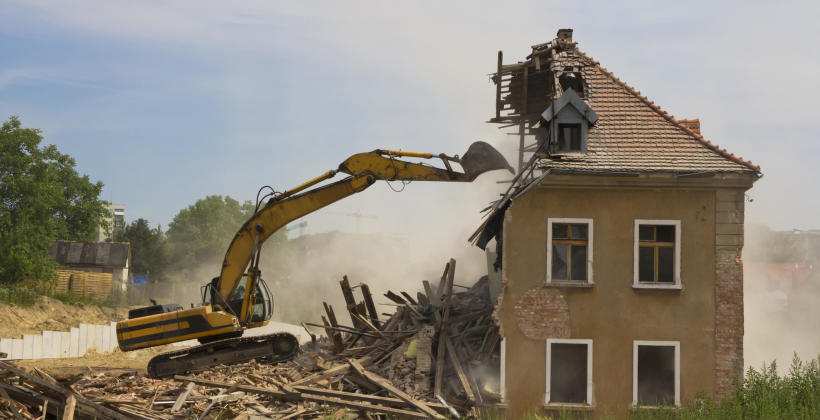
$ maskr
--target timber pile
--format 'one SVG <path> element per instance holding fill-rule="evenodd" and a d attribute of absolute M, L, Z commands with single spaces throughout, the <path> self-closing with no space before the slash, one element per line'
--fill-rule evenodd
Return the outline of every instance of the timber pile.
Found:
<path fill-rule="evenodd" d="M 257 361 L 237 365 L 223 366 L 172 378 L 151 379 L 134 372 L 52 376 L 37 369 L 27 372 L 9 363 L 0 362 L 0 417 L 21 419 L 50 418 L 140 419 L 209 418 L 439 418 L 469 414 L 477 407 L 499 401 L 498 390 L 485 372 L 498 372 L 498 332 L 491 319 L 492 306 L 486 277 L 463 291 L 454 293 L 455 260 L 450 260 L 437 287 L 425 281 L 423 291 L 414 297 L 405 292 L 385 294 L 398 308 L 383 321 L 378 315 L 367 284 L 351 286 L 346 276 L 340 283 L 353 326 L 340 325 L 331 305 L 325 304 L 326 315 L 321 326 L 328 333 L 328 338 L 313 339 L 294 360 L 275 365 Z M 353 292 L 358 289 L 365 300 L 357 303 Z"/>

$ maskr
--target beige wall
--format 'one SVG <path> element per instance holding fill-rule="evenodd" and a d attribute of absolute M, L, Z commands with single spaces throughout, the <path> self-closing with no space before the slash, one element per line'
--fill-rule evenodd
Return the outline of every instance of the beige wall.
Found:
<path fill-rule="evenodd" d="M 592 218 L 594 223 L 593 264 L 595 286 L 591 288 L 559 288 L 565 293 L 570 315 L 570 338 L 593 339 L 593 369 L 594 399 L 599 412 L 625 413 L 632 400 L 632 362 L 633 340 L 680 341 L 681 369 L 681 400 L 692 400 L 698 391 L 713 394 L 715 363 L 714 299 L 715 259 L 715 190 L 693 188 L 678 190 L 630 187 L 598 188 L 567 188 L 542 186 L 515 200 L 507 212 L 504 227 L 503 268 L 502 277 L 505 283 L 500 316 L 506 341 L 506 396 L 509 418 L 518 418 L 521 413 L 543 406 L 546 377 L 546 341 L 526 338 L 518 326 L 514 307 L 524 293 L 533 288 L 544 287 L 546 273 L 547 217 Z M 633 240 L 635 219 L 681 219 L 681 281 L 684 290 L 633 290 Z"/>

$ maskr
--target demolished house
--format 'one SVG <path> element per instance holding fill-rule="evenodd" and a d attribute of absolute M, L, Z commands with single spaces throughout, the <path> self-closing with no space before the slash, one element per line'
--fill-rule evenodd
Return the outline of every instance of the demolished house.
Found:
<path fill-rule="evenodd" d="M 731 391 L 734 379 L 743 375 L 743 283 L 742 252 L 745 193 L 762 174 L 759 167 L 712 144 L 701 135 L 699 120 L 677 120 L 578 49 L 570 30 L 559 30 L 557 39 L 534 47 L 525 61 L 504 66 L 501 53 L 493 80 L 496 84 L 496 116 L 489 121 L 517 129 L 520 140 L 519 172 L 504 197 L 494 204 L 486 222 L 472 238 L 491 253 L 503 284 L 495 314 L 503 334 L 502 378 L 508 418 L 517 418 L 527 411 L 569 410 L 624 415 L 635 406 L 676 406 L 703 393 L 716 398 Z"/>

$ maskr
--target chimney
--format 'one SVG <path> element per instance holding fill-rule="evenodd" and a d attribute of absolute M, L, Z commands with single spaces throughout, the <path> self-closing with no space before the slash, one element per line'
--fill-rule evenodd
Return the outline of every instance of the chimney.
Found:
<path fill-rule="evenodd" d="M 685 127 L 696 133 L 700 135 L 701 134 L 700 129 L 700 124 L 699 119 L 693 119 L 689 120 L 683 119 L 685 120 L 678 120 L 679 123 Z"/>
<path fill-rule="evenodd" d="M 572 42 L 572 37 L 573 29 L 559 29 L 557 33 L 557 38 L 562 41 L 568 42 Z"/>

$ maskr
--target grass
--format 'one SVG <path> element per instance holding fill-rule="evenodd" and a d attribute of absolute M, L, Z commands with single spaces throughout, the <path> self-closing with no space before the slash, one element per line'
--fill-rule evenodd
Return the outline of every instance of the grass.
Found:
<path fill-rule="evenodd" d="M 705 396 L 698 397 L 693 401 L 686 402 L 679 408 L 671 408 L 657 409 L 641 408 L 631 411 L 630 420 L 747 420 L 766 420 L 770 419 L 799 420 L 820 419 L 820 358 L 809 361 L 803 361 L 795 354 L 788 373 L 782 376 L 778 375 L 776 362 L 764 366 L 759 370 L 750 367 L 747 371 L 744 379 L 736 383 L 732 396 L 716 402 Z M 544 415 L 530 412 L 522 417 L 527 420 L 558 420 L 584 418 L 592 418 L 588 413 L 562 412 L 555 415 Z M 498 412 L 490 411 L 483 419 L 490 420 L 503 418 Z M 604 419 L 616 419 L 613 415 L 604 414 L 597 417 Z"/>
<path fill-rule="evenodd" d="M 5 284 L 0 287 L 0 301 L 19 306 L 31 306 L 37 301 L 39 294 L 34 288 L 26 286 L 17 282 L 16 284 Z"/>

